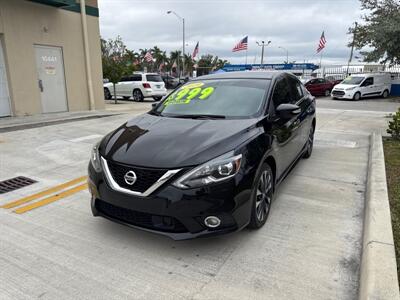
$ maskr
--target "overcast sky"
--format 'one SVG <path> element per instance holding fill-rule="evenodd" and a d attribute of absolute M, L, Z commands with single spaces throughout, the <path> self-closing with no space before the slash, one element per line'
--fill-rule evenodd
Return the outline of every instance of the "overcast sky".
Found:
<path fill-rule="evenodd" d="M 216 55 L 233 63 L 245 63 L 246 51 L 233 53 L 232 49 L 237 42 L 245 36 L 249 35 L 248 63 L 260 62 L 261 48 L 256 45 L 256 41 L 272 41 L 265 51 L 264 63 L 282 63 L 286 58 L 286 51 L 278 47 L 288 48 L 290 61 L 303 62 L 319 62 L 319 57 L 316 53 L 317 44 L 324 29 L 327 42 L 326 47 L 323 52 L 323 63 L 345 63 L 348 59 L 350 50 L 346 45 L 351 37 L 346 33 L 354 21 L 359 21 L 361 13 L 359 0 L 266 0 L 262 1 L 216 0 L 177 0 L 173 1 L 151 0 L 146 1 L 130 0 L 99 0 L 100 18 L 100 30 L 103 38 L 113 38 L 120 35 L 128 48 L 135 50 L 157 46 L 166 51 L 181 49 L 182 45 L 182 23 L 174 14 L 167 15 L 167 10 L 172 10 L 185 18 L 186 26 L 186 52 L 192 52 L 196 42 L 200 42 L 200 55 L 209 53 Z"/>

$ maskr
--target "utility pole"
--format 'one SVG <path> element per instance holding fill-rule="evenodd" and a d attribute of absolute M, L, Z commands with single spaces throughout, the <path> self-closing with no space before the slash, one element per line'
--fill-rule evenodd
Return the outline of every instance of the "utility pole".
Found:
<path fill-rule="evenodd" d="M 354 22 L 354 24 L 353 39 L 352 43 L 351 48 L 350 56 L 348 61 L 346 75 L 350 74 L 349 73 L 349 67 L 352 60 L 354 47 L 355 36 L 357 27 L 357 24 L 358 26 L 357 22 Z"/>
<path fill-rule="evenodd" d="M 288 55 L 288 49 L 284 47 L 281 46 L 277 47 L 285 51 L 286 51 L 286 63 L 289 64 Z"/>
<path fill-rule="evenodd" d="M 265 41 L 261 41 L 261 45 L 258 41 L 256 41 L 257 45 L 261 47 L 262 47 L 261 60 L 261 68 L 263 68 L 264 54 L 264 47 L 269 45 L 272 42 L 270 41 L 269 40 L 265 46 Z"/>
<path fill-rule="evenodd" d="M 182 52 L 183 58 L 182 63 L 183 61 L 182 70 L 183 75 L 185 75 L 185 19 L 176 13 L 177 12 L 171 11 L 167 11 L 167 14 L 171 14 L 171 13 L 175 15 L 176 17 L 182 21 L 183 28 L 182 43 Z"/>

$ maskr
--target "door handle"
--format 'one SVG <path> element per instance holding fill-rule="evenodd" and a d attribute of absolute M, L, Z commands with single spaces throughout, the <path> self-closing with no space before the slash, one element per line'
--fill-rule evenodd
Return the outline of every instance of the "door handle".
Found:
<path fill-rule="evenodd" d="M 41 79 L 38 80 L 38 85 L 41 92 L 43 92 L 44 88 L 43 87 L 43 83 Z"/>

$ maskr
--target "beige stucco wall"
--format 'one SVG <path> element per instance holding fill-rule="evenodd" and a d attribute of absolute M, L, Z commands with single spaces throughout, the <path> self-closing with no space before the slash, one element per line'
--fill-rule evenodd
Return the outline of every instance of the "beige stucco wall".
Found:
<path fill-rule="evenodd" d="M 12 110 L 13 115 L 19 116 L 24 115 L 40 114 L 42 112 L 40 92 L 38 87 L 34 44 L 62 47 L 63 51 L 67 97 L 69 111 L 89 110 L 89 99 L 86 74 L 81 17 L 79 13 L 73 12 L 23 0 L 0 0 L 0 37 L 3 41 L 7 66 Z M 96 109 L 104 109 L 104 99 L 103 95 L 99 24 L 97 17 L 87 16 L 93 85 Z"/>

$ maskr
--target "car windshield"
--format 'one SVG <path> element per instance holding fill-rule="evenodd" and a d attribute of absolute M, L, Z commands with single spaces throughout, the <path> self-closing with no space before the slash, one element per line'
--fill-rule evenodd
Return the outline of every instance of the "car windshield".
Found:
<path fill-rule="evenodd" d="M 152 82 L 161 82 L 163 81 L 160 75 L 154 74 L 150 75 L 146 75 L 146 77 L 147 81 Z"/>
<path fill-rule="evenodd" d="M 154 112 L 164 116 L 183 117 L 191 117 L 195 118 L 197 116 L 225 118 L 234 117 L 244 118 L 253 116 L 257 114 L 262 106 L 265 94 L 270 84 L 270 80 L 260 79 L 221 79 L 217 80 L 207 80 L 190 82 L 178 88 L 172 93 L 156 108 Z"/>
<path fill-rule="evenodd" d="M 361 83 L 363 81 L 364 77 L 356 77 L 350 76 L 348 77 L 341 82 L 341 84 L 357 85 Z"/>

